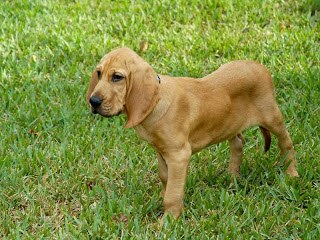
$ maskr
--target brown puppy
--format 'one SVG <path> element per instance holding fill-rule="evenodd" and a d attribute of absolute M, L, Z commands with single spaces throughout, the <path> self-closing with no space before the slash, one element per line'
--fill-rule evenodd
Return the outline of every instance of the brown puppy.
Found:
<path fill-rule="evenodd" d="M 110 117 L 123 113 L 127 114 L 128 118 L 125 128 L 134 127 L 139 137 L 148 142 L 156 151 L 159 164 L 159 173 L 163 186 L 162 195 L 164 199 L 165 214 L 170 213 L 177 219 L 183 210 L 183 198 L 190 155 L 208 146 L 226 140 L 230 143 L 231 155 L 228 170 L 232 175 L 238 176 L 242 159 L 244 139 L 242 133 L 247 127 L 260 126 L 266 140 L 265 151 L 270 147 L 270 131 L 277 137 L 282 156 L 288 153 L 285 163 L 290 163 L 285 172 L 291 176 L 298 176 L 295 157 L 292 142 L 284 124 L 282 115 L 276 103 L 272 79 L 268 70 L 261 64 L 251 61 L 236 61 L 225 64 L 214 72 L 200 79 L 160 75 L 159 79 L 153 68 L 134 52 L 127 48 L 121 48 L 113 51 L 103 57 L 92 76 L 87 94 L 87 100 L 91 105 L 92 111 L 106 117 Z"/>

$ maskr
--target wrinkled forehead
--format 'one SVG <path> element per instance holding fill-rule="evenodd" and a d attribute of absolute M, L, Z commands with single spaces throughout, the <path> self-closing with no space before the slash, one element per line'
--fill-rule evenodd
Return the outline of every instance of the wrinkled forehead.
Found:
<path fill-rule="evenodd" d="M 135 62 L 136 54 L 132 51 L 124 51 L 123 49 L 119 49 L 117 50 L 111 51 L 111 52 L 107 54 L 102 58 L 97 66 L 97 69 L 104 70 L 112 68 L 128 68 L 128 64 L 131 63 Z"/>

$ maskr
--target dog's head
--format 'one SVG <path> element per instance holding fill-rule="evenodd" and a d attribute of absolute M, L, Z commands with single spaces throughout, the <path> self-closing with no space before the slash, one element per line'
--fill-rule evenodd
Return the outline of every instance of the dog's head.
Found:
<path fill-rule="evenodd" d="M 121 113 L 126 113 L 128 117 L 125 127 L 127 128 L 135 126 L 141 123 L 151 112 L 159 100 L 159 84 L 157 79 L 157 75 L 150 65 L 145 62 L 142 58 L 129 48 L 122 48 L 111 51 L 103 57 L 92 74 L 86 97 L 93 113 L 97 113 L 104 117 L 112 117 L 120 114 Z"/>

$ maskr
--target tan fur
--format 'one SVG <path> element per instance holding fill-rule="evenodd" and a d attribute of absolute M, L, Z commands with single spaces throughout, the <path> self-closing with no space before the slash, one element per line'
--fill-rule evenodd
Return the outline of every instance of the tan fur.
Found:
<path fill-rule="evenodd" d="M 230 145 L 231 153 L 228 171 L 233 175 L 238 176 L 242 159 L 244 139 L 242 133 L 246 128 L 259 125 L 266 139 L 266 151 L 270 144 L 270 131 L 277 137 L 282 156 L 288 153 L 285 163 L 291 162 L 285 172 L 291 176 L 298 176 L 295 166 L 297 165 L 295 158 L 292 142 L 284 124 L 283 118 L 275 100 L 273 84 L 269 71 L 261 64 L 251 61 L 236 61 L 225 64 L 212 73 L 202 78 L 198 79 L 160 75 L 161 83 L 158 83 L 157 75 L 150 65 L 129 48 L 123 48 L 112 51 L 103 58 L 97 67 L 103 70 L 101 79 L 97 81 L 96 72 L 93 73 L 87 94 L 87 100 L 92 96 L 97 96 L 103 99 L 102 105 L 95 110 L 102 116 L 113 116 L 121 111 L 129 116 L 125 128 L 134 127 L 139 137 L 149 143 L 156 151 L 159 164 L 159 173 L 163 186 L 162 195 L 164 199 L 165 214 L 171 212 L 175 218 L 179 217 L 183 208 L 183 198 L 190 155 L 208 146 L 228 139 Z M 113 72 L 120 72 L 125 78 L 119 82 L 111 82 Z"/>

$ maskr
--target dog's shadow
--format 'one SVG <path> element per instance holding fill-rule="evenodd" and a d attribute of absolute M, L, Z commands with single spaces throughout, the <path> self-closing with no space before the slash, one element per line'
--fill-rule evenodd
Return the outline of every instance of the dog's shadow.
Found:
<path fill-rule="evenodd" d="M 191 194 L 199 187 L 219 189 L 227 189 L 231 191 L 235 191 L 245 189 L 246 193 L 265 185 L 274 185 L 281 177 L 284 177 L 284 169 L 281 168 L 281 164 L 276 166 L 278 152 L 272 153 L 259 153 L 259 149 L 254 153 L 248 155 L 249 160 L 244 157 L 240 170 L 240 177 L 233 177 L 227 170 L 229 162 L 229 154 L 224 145 L 218 147 L 223 150 L 214 153 L 215 156 L 219 156 L 219 159 L 217 159 L 213 162 L 208 163 L 207 159 L 203 159 L 202 153 L 195 157 L 194 161 L 191 165 L 192 173 L 188 175 L 186 190 Z"/>

